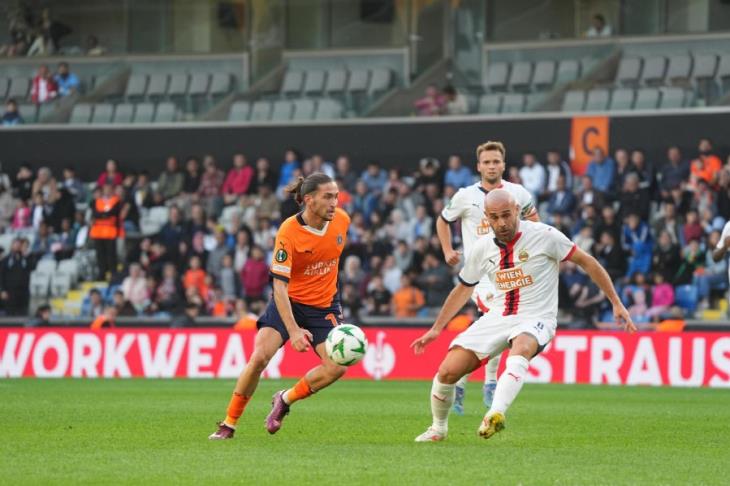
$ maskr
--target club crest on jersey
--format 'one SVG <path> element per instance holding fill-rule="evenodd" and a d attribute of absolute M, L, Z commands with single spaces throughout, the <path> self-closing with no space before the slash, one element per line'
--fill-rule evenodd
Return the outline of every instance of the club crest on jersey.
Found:
<path fill-rule="evenodd" d="M 343 239 L 342 235 L 337 235 L 337 245 L 341 245 L 343 243 Z"/>
<path fill-rule="evenodd" d="M 282 263 L 286 261 L 288 257 L 288 253 L 282 248 L 277 251 L 275 255 L 275 260 L 280 263 Z"/>
<path fill-rule="evenodd" d="M 529 259 L 529 255 L 528 252 L 524 249 L 523 249 L 519 252 L 518 257 L 518 258 L 521 262 L 525 262 Z"/>

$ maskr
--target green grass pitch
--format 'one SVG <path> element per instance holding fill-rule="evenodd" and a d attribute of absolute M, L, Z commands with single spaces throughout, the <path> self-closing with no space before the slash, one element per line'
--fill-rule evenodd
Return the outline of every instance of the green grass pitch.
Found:
<path fill-rule="evenodd" d="M 415 444 L 412 440 L 430 424 L 429 382 L 395 382 L 344 381 L 294 406 L 280 433 L 270 437 L 263 426 L 272 394 L 292 381 L 263 381 L 232 441 L 212 442 L 206 439 L 225 410 L 233 382 L 182 380 L 28 380 L 0 380 L 0 476 L 3 484 L 229 484 L 369 484 L 713 484 L 728 484 L 730 473 L 730 390 L 526 385 L 508 415 L 507 428 L 491 440 L 482 440 L 475 433 L 483 413 L 479 384 L 469 384 L 466 416 L 452 416 L 448 441 L 441 443 Z"/>

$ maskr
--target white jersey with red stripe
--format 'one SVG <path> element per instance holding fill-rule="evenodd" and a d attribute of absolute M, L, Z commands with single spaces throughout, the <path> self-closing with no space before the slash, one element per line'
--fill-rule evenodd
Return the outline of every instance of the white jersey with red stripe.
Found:
<path fill-rule="evenodd" d="M 483 188 L 481 181 L 459 189 L 441 213 L 441 217 L 450 224 L 461 219 L 461 228 L 464 258 L 467 259 L 473 247 L 480 238 L 489 235 L 493 236 L 484 211 L 485 197 L 489 191 Z M 531 194 L 521 185 L 503 180 L 497 188 L 505 190 L 510 193 L 521 208 L 521 218 L 529 217 L 536 211 Z M 489 310 L 485 304 L 488 300 L 488 296 L 495 294 L 495 290 L 488 280 L 484 280 L 475 289 L 473 299 L 483 313 Z"/>
<path fill-rule="evenodd" d="M 546 224 L 524 220 L 519 222 L 517 232 L 512 242 L 503 243 L 492 237 L 479 239 L 466 259 L 465 264 L 458 277 L 461 283 L 468 286 L 475 286 L 486 277 L 494 286 L 496 293 L 490 304 L 491 312 L 504 316 L 516 316 L 528 319 L 538 319 L 552 323 L 556 322 L 558 306 L 558 287 L 559 263 L 572 255 L 576 248 L 575 244 L 558 230 Z"/>

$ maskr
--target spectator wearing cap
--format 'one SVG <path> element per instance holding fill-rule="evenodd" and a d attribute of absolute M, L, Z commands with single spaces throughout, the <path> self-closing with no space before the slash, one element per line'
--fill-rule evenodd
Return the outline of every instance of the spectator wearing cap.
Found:
<path fill-rule="evenodd" d="M 594 188 L 599 191 L 605 194 L 610 194 L 614 187 L 616 168 L 616 164 L 613 159 L 605 155 L 604 151 L 599 147 L 595 147 L 593 151 L 593 158 L 589 164 L 587 169 L 586 174 L 591 180 Z"/>
<path fill-rule="evenodd" d="M 444 179 L 444 185 L 453 187 L 453 188 L 458 189 L 473 184 L 475 180 L 475 176 L 471 170 L 463 165 L 461 158 L 457 155 L 453 155 L 449 157 L 448 166 Z"/>
<path fill-rule="evenodd" d="M 238 153 L 233 156 L 233 167 L 229 170 L 222 187 L 222 191 L 225 205 L 236 203 L 241 196 L 247 194 L 254 174 L 252 167 L 248 165 L 245 155 L 241 153 Z"/>

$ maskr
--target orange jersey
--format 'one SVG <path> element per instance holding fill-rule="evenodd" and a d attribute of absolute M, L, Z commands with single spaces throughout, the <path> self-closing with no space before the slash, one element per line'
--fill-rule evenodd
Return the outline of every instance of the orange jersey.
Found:
<path fill-rule="evenodd" d="M 333 220 L 328 222 L 321 231 L 306 225 L 300 213 L 285 220 L 279 229 L 276 237 L 271 268 L 271 276 L 288 282 L 288 293 L 291 300 L 298 303 L 321 308 L 326 308 L 331 304 L 337 291 L 337 283 L 339 259 L 344 247 L 350 222 L 350 218 L 344 210 L 337 208 Z"/>

